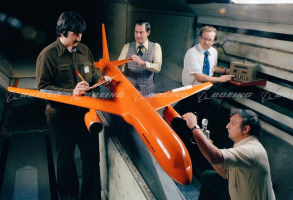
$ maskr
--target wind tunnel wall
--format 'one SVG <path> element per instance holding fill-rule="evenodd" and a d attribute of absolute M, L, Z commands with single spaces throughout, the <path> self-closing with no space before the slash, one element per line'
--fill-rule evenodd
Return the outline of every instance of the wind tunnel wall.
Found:
<path fill-rule="evenodd" d="M 7 92 L 7 88 L 9 85 L 9 80 L 11 69 L 11 65 L 9 61 L 3 56 L 0 53 L 0 118 L 1 124 L 2 126 L 2 118 L 4 111 L 6 103 L 7 97 L 6 98 Z M 0 129 L 4 128 L 1 126 Z"/>
<path fill-rule="evenodd" d="M 102 191 L 107 194 L 108 199 L 115 199 L 124 195 L 125 198 L 131 199 L 131 196 L 136 194 L 136 200 L 140 196 L 146 199 L 153 199 L 168 200 L 170 199 L 183 200 L 184 198 L 173 181 L 163 170 L 152 155 L 134 128 L 125 122 L 122 117 L 102 112 L 102 114 L 107 122 L 105 126 L 104 131 L 100 137 L 100 143 L 102 146 L 100 147 L 101 157 L 101 169 L 105 172 L 101 175 L 102 185 Z M 125 163 L 129 163 L 130 161 L 138 173 L 135 173 L 131 166 L 125 167 Z M 132 175 L 125 176 L 125 174 L 129 174 L 130 171 Z M 124 159 L 124 163 L 118 160 Z M 119 156 L 116 156 L 118 151 Z"/>
<path fill-rule="evenodd" d="M 151 0 L 147 5 L 141 0 L 134 1 L 126 0 L 117 2 L 113 0 L 108 4 L 104 14 L 111 60 L 117 59 L 124 44 L 134 40 L 133 23 L 139 19 L 146 19 L 151 23 L 152 29 L 149 37 L 150 41 L 157 42 L 161 45 L 163 54 L 163 62 L 161 72 L 155 75 L 156 92 L 163 92 L 181 86 L 181 75 L 183 67 L 183 62 L 186 51 L 198 42 L 200 28 L 206 25 L 215 26 L 218 31 L 218 39 L 214 45 L 218 52 L 218 67 L 228 69 L 231 62 L 242 62 L 245 58 L 251 65 L 258 65 L 257 79 L 267 79 L 267 86 L 260 86 L 240 87 L 217 83 L 209 90 L 213 96 L 208 96 L 216 107 L 210 111 L 214 116 L 208 119 L 215 122 L 210 124 L 211 137 L 219 148 L 228 148 L 233 145 L 227 136 L 226 130 L 218 132 L 217 127 L 225 127 L 228 122 L 219 122 L 224 117 L 216 113 L 217 109 L 225 111 L 226 117 L 229 121 L 229 111 L 234 108 L 251 109 L 259 115 L 262 126 L 262 136 L 260 140 L 267 151 L 271 168 L 272 179 L 277 199 L 286 199 L 291 198 L 292 189 L 289 185 L 292 181 L 292 157 L 290 153 L 293 148 L 293 114 L 292 110 L 293 92 L 292 44 L 293 26 L 291 15 L 293 8 L 292 4 L 284 5 L 280 4 L 264 5 L 247 5 L 212 3 L 187 4 L 188 9 L 175 3 L 186 1 L 176 1 L 169 2 L 162 0 L 160 4 L 166 2 L 164 7 Z M 194 158 L 196 164 L 202 169 L 202 164 Z M 279 171 L 287 172 L 283 175 Z M 204 168 L 197 172 L 201 173 Z"/>

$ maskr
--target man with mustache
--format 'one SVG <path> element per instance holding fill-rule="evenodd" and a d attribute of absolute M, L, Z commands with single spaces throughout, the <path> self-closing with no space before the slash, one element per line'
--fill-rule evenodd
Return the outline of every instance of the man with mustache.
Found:
<path fill-rule="evenodd" d="M 147 37 L 150 35 L 151 29 L 150 23 L 144 20 L 139 20 L 135 22 L 134 33 L 135 41 L 125 44 L 118 59 L 119 60 L 130 58 L 134 61 L 118 67 L 125 73 L 125 75 L 128 79 L 137 89 L 143 96 L 150 96 L 155 93 L 154 77 L 154 73 L 159 73 L 161 69 L 162 59 L 162 53 L 161 46 L 157 43 L 150 42 Z M 127 68 L 124 71 L 124 66 Z"/>
<path fill-rule="evenodd" d="M 88 132 L 84 122 L 84 116 L 88 111 L 88 109 L 83 108 L 51 101 L 49 101 L 46 110 L 47 121 L 51 132 L 52 141 L 56 148 L 57 156 L 57 184 L 59 195 L 62 200 L 75 200 L 79 199 L 79 182 L 74 157 L 76 144 L 78 146 L 81 154 L 82 164 L 82 182 L 80 198 L 91 200 L 101 199 L 100 173 L 99 162 L 99 135 L 94 135 Z M 62 13 L 57 22 L 56 30 L 57 40 L 45 48 L 39 55 L 37 59 L 36 70 L 36 74 L 38 89 L 50 90 L 70 93 L 75 96 L 82 95 L 86 93 L 89 89 L 89 85 L 97 83 L 99 79 L 91 52 L 88 47 L 80 43 L 82 35 L 86 28 L 84 20 L 75 12 L 70 11 Z M 111 77 L 102 77 L 107 81 L 111 81 Z M 81 77 L 77 75 L 76 70 L 80 73 Z M 82 76 L 84 80 L 80 80 Z"/>
<path fill-rule="evenodd" d="M 234 200 L 275 200 L 275 196 L 272 184 L 270 167 L 266 150 L 264 148 L 257 138 L 260 136 L 261 126 L 258 117 L 253 111 L 249 110 L 236 109 L 231 111 L 230 120 L 226 127 L 228 131 L 228 136 L 234 143 L 233 148 L 225 149 L 220 149 L 215 146 L 207 138 L 198 125 L 197 117 L 191 113 L 187 113 L 182 116 L 186 122 L 192 133 L 200 150 L 204 156 L 212 165 L 215 170 L 208 170 L 202 173 L 200 178 L 201 186 L 199 200 L 229 199 Z"/>

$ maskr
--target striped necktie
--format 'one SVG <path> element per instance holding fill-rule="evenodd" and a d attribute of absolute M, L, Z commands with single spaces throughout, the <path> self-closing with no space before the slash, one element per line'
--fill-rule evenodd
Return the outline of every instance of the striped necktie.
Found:
<path fill-rule="evenodd" d="M 142 57 L 143 55 L 142 48 L 145 46 L 142 45 L 140 45 L 138 46 L 139 50 L 137 54 L 138 56 Z"/>

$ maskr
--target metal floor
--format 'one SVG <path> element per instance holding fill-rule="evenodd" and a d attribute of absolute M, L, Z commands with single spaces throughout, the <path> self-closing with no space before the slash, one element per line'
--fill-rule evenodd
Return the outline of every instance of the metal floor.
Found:
<path fill-rule="evenodd" d="M 1 188 L 1 194 L 0 199 L 6 200 L 27 200 L 25 199 L 36 200 L 41 199 L 43 200 L 58 199 L 57 193 L 52 148 L 49 136 L 49 133 L 44 114 L 45 102 L 38 99 L 30 98 L 13 100 L 13 107 L 10 107 L 8 123 L 5 128 L 6 134 L 1 136 L 2 143 L 1 148 L 0 180 Z"/>

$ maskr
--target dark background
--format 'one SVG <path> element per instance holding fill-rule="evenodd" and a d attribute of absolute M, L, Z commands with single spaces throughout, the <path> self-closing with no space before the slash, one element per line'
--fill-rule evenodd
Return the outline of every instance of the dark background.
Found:
<path fill-rule="evenodd" d="M 56 40 L 55 30 L 57 21 L 61 13 L 65 11 L 76 11 L 85 21 L 87 26 L 82 38 L 82 43 L 86 44 L 91 50 L 96 61 L 98 61 L 101 55 L 101 8 L 99 0 L 52 0 L 48 1 L 40 0 L 1 0 L 0 9 L 0 18 L 2 16 L 2 20 L 0 20 L 0 55 L 7 59 L 13 64 L 20 62 L 35 61 L 41 50 Z M 40 40 L 36 42 L 34 39 L 28 39 L 23 36 L 23 27 L 30 27 L 43 33 L 37 36 Z M 9 17 L 15 18 L 21 21 L 22 25 L 19 29 L 14 27 L 9 23 Z M 2 15 L 6 16 L 4 21 Z"/>

